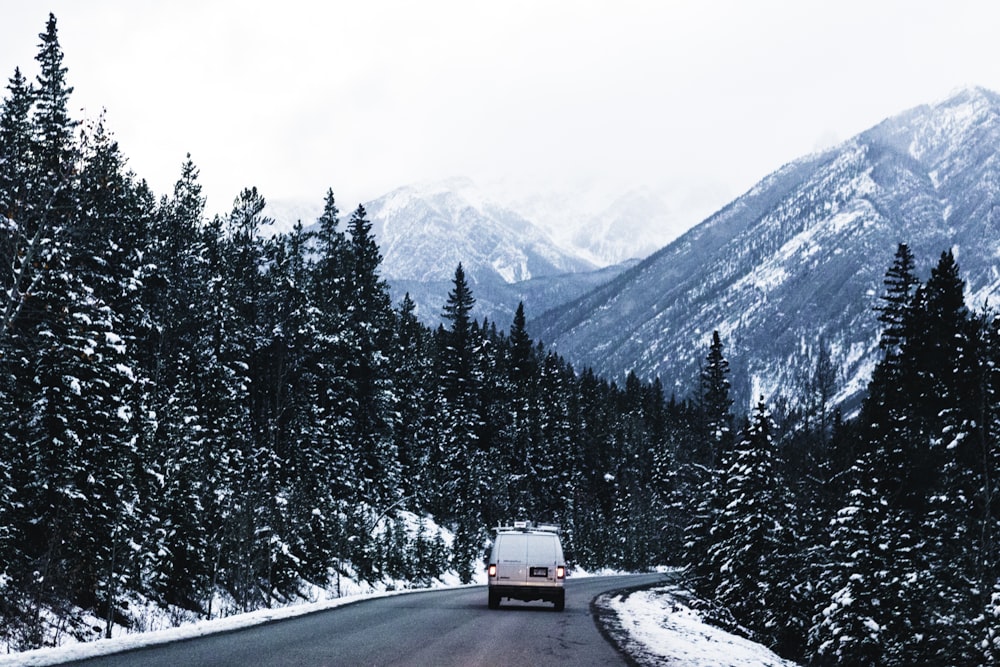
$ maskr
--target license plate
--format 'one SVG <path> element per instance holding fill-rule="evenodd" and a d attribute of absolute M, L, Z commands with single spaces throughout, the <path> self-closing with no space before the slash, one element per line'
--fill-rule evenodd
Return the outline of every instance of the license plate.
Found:
<path fill-rule="evenodd" d="M 548 567 L 531 567 L 529 573 L 530 577 L 548 577 Z"/>

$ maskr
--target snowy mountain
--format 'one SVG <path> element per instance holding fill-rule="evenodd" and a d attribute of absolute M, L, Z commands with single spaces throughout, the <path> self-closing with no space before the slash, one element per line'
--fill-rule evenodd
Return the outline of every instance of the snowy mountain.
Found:
<path fill-rule="evenodd" d="M 826 347 L 840 371 L 841 400 L 856 397 L 866 384 L 875 359 L 879 327 L 873 310 L 898 243 L 908 243 L 916 258 L 918 275 L 924 281 L 943 250 L 954 249 L 967 284 L 970 304 L 978 307 L 1000 294 L 1000 214 L 996 213 L 1000 188 L 1000 95 L 972 88 L 938 104 L 918 107 L 886 121 L 833 149 L 787 164 L 692 230 L 613 281 L 530 322 L 531 333 L 578 365 L 589 365 L 611 378 L 633 369 L 642 377 L 659 376 L 667 389 L 685 396 L 696 380 L 713 328 L 722 334 L 737 394 L 745 401 L 756 395 L 789 394 L 812 370 L 821 347 Z"/>
<path fill-rule="evenodd" d="M 525 218 L 481 196 L 470 181 L 458 180 L 421 187 L 411 186 L 399 188 L 366 205 L 374 234 L 383 254 L 382 270 L 385 278 L 424 281 L 451 280 L 457 264 L 461 263 L 471 283 L 509 284 L 539 277 L 590 270 L 596 268 L 592 263 L 557 246 L 546 233 Z"/>
<path fill-rule="evenodd" d="M 636 188 L 614 199 L 595 193 L 573 194 L 554 192 L 519 196 L 508 188 L 482 187 L 468 179 L 458 178 L 434 183 L 404 186 L 365 204 L 383 259 L 381 275 L 388 281 L 396 304 L 408 292 L 417 305 L 418 315 L 427 323 L 436 324 L 451 287 L 455 268 L 460 261 L 477 299 L 476 315 L 507 325 L 519 301 L 524 301 L 529 313 L 537 314 L 578 297 L 622 272 L 678 236 L 690 223 L 667 203 L 667 195 L 650 187 Z M 299 219 L 308 227 L 321 215 L 321 203 L 278 199 L 268 202 L 266 214 L 275 221 L 264 233 L 288 232 Z M 688 215 L 699 206 L 698 202 L 682 202 Z M 353 206 L 340 212 L 345 219 Z"/>
<path fill-rule="evenodd" d="M 453 179 L 442 182 L 401 187 L 365 205 L 374 235 L 384 259 L 379 272 L 387 280 L 394 303 L 399 303 L 407 292 L 416 305 L 418 318 L 436 326 L 452 286 L 456 267 L 460 262 L 477 301 L 473 314 L 477 319 L 486 318 L 504 327 L 510 324 L 518 303 L 523 300 L 529 312 L 539 313 L 579 296 L 619 274 L 636 262 L 625 262 L 601 269 L 581 253 L 565 249 L 531 221 L 490 199 L 468 179 Z M 279 201 L 268 204 L 268 215 L 275 219 L 274 231 L 288 231 L 299 218 L 309 227 L 321 211 L 297 202 Z"/>

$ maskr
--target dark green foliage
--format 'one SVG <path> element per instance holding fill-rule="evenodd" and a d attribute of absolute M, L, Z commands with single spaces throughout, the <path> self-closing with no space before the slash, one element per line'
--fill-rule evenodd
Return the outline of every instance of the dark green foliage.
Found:
<path fill-rule="evenodd" d="M 575 369 L 528 338 L 521 305 L 507 335 L 493 323 L 472 320 L 474 297 L 460 265 L 445 310 L 449 326 L 433 332 L 419 323 L 408 298 L 394 310 L 379 271 L 381 257 L 363 206 L 356 209 L 342 232 L 332 190 L 316 225 L 267 238 L 264 197 L 252 187 L 240 193 L 228 214 L 206 219 L 198 171 L 188 155 L 172 193 L 158 201 L 130 171 L 103 119 L 79 127 L 67 114 L 69 89 L 53 18 L 42 36 L 36 87 L 14 72 L 0 118 L 0 207 L 4 266 L 0 337 L 0 403 L 5 425 L 0 439 L 0 635 L 13 650 L 59 641 L 51 617 L 82 640 L 96 638 L 85 617 L 101 618 L 100 634 L 137 621 L 125 601 L 139 597 L 182 613 L 208 618 L 296 600 L 312 585 L 339 593 L 342 576 L 426 586 L 450 568 L 469 582 L 480 569 L 490 526 L 521 517 L 561 523 L 572 562 L 588 567 L 642 568 L 665 563 L 678 547 L 662 537 L 665 498 L 673 498 L 676 439 L 688 438 L 688 414 L 667 411 L 659 384 L 647 385 L 631 374 L 622 387 Z M 426 515 L 447 526 L 455 538 L 450 545 L 425 522 Z"/>
<path fill-rule="evenodd" d="M 794 559 L 796 545 L 788 486 L 780 474 L 773 434 L 773 421 L 762 398 L 738 441 L 723 473 L 719 488 L 720 510 L 711 530 L 711 544 L 708 555 L 715 579 L 715 599 L 727 607 L 740 622 L 755 629 L 755 637 L 772 647 L 787 646 L 802 631 L 787 615 L 788 606 L 795 596 L 793 590 L 797 568 Z"/>
<path fill-rule="evenodd" d="M 702 590 L 711 593 L 718 584 L 718 573 L 712 565 L 708 552 L 713 542 L 712 529 L 722 509 L 724 500 L 721 493 L 728 467 L 731 463 L 733 438 L 729 372 L 729 365 L 723 353 L 723 345 L 718 331 L 714 331 L 709 346 L 705 364 L 701 374 L 701 388 L 697 403 L 697 427 L 688 458 L 679 472 L 678 488 L 683 490 L 678 500 L 681 504 L 690 502 L 691 515 L 684 529 L 684 562 Z"/>
<path fill-rule="evenodd" d="M 996 318 L 991 312 L 973 316 L 965 305 L 964 284 L 952 252 L 944 252 L 925 284 L 913 277 L 913 259 L 905 245 L 900 245 L 878 306 L 883 327 L 880 358 L 858 418 L 848 422 L 827 407 L 834 384 L 823 340 L 819 341 L 813 377 L 805 378 L 796 401 L 771 420 L 760 405 L 732 450 L 723 449 L 712 466 L 710 449 L 681 448 L 681 456 L 700 451 L 702 456 L 674 469 L 693 471 L 694 484 L 682 477 L 674 488 L 691 488 L 697 505 L 686 530 L 686 558 L 693 586 L 715 605 L 712 617 L 809 665 L 991 665 L 1000 649 L 996 531 L 1000 513 L 994 484 L 998 474 Z M 720 367 L 720 346 L 713 338 L 702 386 L 722 386 L 708 370 Z M 698 422 L 704 426 L 707 401 L 702 395 Z"/>

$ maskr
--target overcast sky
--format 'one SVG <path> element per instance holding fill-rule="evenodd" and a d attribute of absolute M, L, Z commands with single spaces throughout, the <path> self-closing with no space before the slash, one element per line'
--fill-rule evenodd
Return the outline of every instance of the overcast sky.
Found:
<path fill-rule="evenodd" d="M 0 0 L 0 72 L 6 82 L 17 65 L 33 79 L 38 42 L 50 9 L 56 15 L 77 117 L 96 117 L 103 107 L 132 169 L 160 194 L 170 191 L 188 151 L 200 169 L 211 211 L 225 211 L 242 188 L 254 184 L 269 199 L 300 198 L 320 202 L 327 187 L 333 187 L 343 210 L 405 184 L 457 176 L 534 191 L 586 188 L 609 193 L 643 185 L 665 188 L 685 198 L 706 191 L 720 206 L 784 163 L 847 138 L 909 107 L 941 100 L 963 86 L 978 85 L 1000 91 L 1000 3 L 981 1 L 775 1 L 419 0 L 280 1 L 143 0 Z"/>

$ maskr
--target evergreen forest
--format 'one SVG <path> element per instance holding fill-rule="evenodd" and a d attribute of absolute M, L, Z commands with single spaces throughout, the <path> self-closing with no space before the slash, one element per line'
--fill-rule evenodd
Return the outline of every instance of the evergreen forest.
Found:
<path fill-rule="evenodd" d="M 745 413 L 733 403 L 724 342 L 716 331 L 707 341 L 698 390 L 691 396 L 667 396 L 659 379 L 603 378 L 573 365 L 528 336 L 523 306 L 509 324 L 473 319 L 475 296 L 460 264 L 436 329 L 420 322 L 409 297 L 394 305 L 379 271 L 381 256 L 363 205 L 342 217 L 331 189 L 319 219 L 280 234 L 269 233 L 264 198 L 254 187 L 239 192 L 227 214 L 208 216 L 195 163 L 187 156 L 171 193 L 157 195 L 131 170 L 103 119 L 74 120 L 55 18 L 51 14 L 38 43 L 38 76 L 30 81 L 17 68 L 9 79 L 0 114 L 0 583 L 0 640 L 10 652 L 148 628 L 142 610 L 151 604 L 179 622 L 283 605 L 338 592 L 342 579 L 418 587 L 451 572 L 467 583 L 481 570 L 491 526 L 521 517 L 559 523 L 571 566 L 634 571 L 676 565 L 709 619 L 807 665 L 990 665 L 1000 663 L 1000 574 L 997 557 L 1000 397 L 1000 317 L 967 309 L 959 266 L 948 250 L 925 281 L 914 274 L 914 257 L 902 242 L 874 304 L 882 326 L 879 355 L 863 405 L 845 417 L 834 403 L 839 375 L 825 353 L 789 396 L 763 398 Z"/>

